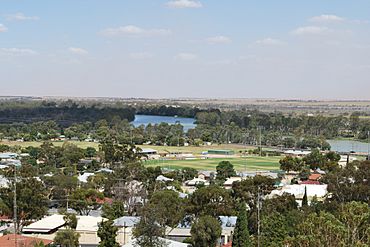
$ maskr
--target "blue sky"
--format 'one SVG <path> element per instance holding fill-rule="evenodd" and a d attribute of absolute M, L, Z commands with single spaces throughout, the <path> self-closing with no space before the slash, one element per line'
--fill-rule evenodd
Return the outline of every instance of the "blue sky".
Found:
<path fill-rule="evenodd" d="M 0 75 L 1 95 L 74 96 L 148 97 L 153 98 L 169 97 L 244 98 L 361 99 L 369 99 L 370 77 L 370 1 L 366 0 L 258 0 L 253 1 L 241 0 L 198 0 L 62 0 L 47 1 L 37 0 L 2 0 L 0 11 Z"/>

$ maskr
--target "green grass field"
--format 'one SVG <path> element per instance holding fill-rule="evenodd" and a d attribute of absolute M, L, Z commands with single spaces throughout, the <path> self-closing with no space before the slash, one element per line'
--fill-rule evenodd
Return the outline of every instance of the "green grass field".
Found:
<path fill-rule="evenodd" d="M 239 171 L 245 171 L 243 170 L 252 171 L 262 171 L 279 170 L 279 161 L 282 157 L 259 157 L 251 156 L 253 157 L 241 158 L 218 158 L 206 159 L 184 160 L 150 160 L 145 162 L 145 166 L 153 166 L 151 167 L 159 166 L 172 169 L 179 169 L 187 167 L 192 168 L 199 170 L 215 170 L 219 162 L 224 161 L 229 161 L 233 164 L 235 169 Z"/>
<path fill-rule="evenodd" d="M 198 157 L 200 157 L 201 152 L 213 149 L 226 149 L 235 151 L 235 156 L 224 158 L 197 159 L 191 160 L 152 160 L 144 162 L 146 166 L 159 166 L 174 169 L 180 169 L 186 167 L 194 168 L 198 170 L 215 170 L 219 162 L 224 160 L 229 161 L 233 164 L 235 169 L 241 171 L 248 170 L 246 171 L 279 170 L 279 161 L 282 157 L 263 157 L 251 156 L 246 159 L 239 156 L 241 150 L 252 149 L 255 147 L 232 144 L 216 145 L 218 144 L 210 146 L 202 146 L 198 147 L 194 146 L 184 147 L 155 146 L 151 145 L 140 145 L 141 148 L 151 148 L 156 150 L 159 152 L 178 152 L 191 153 Z M 2 141 L 0 144 L 4 144 L 12 146 L 18 145 L 22 147 L 35 146 L 35 147 L 40 146 L 43 142 L 26 142 Z M 78 141 L 67 141 L 74 144 L 81 148 L 93 147 L 97 149 L 100 147 L 98 143 Z M 59 141 L 55 142 L 51 142 L 56 146 L 60 146 L 63 145 L 64 141 Z"/>
<path fill-rule="evenodd" d="M 195 155 L 200 155 L 204 151 L 212 149 L 226 149 L 233 150 L 237 154 L 241 150 L 250 149 L 254 148 L 250 146 L 246 146 L 235 144 L 226 144 L 218 145 L 217 144 L 210 146 L 198 146 L 200 147 L 192 146 L 185 147 L 185 146 L 180 147 L 172 146 L 165 146 L 143 145 L 139 145 L 140 148 L 151 148 L 156 150 L 160 152 L 179 152 L 192 153 Z M 40 146 L 43 142 L 30 141 L 32 142 L 24 142 L 8 141 L 4 140 L 0 142 L 2 144 L 12 146 L 17 146 L 26 147 L 31 146 L 36 147 Z M 97 149 L 99 148 L 99 143 L 79 141 L 67 141 L 76 145 L 81 148 L 93 147 Z M 62 141 L 56 141 L 51 143 L 56 146 L 62 146 L 64 142 Z"/>

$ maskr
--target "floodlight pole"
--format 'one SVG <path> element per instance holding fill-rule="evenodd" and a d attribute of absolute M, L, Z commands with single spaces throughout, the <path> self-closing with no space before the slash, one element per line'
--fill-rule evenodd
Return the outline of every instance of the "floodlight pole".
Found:
<path fill-rule="evenodd" d="M 17 247 L 17 232 L 18 234 L 17 225 L 17 194 L 16 196 L 17 190 L 17 185 L 16 187 L 17 179 L 16 168 L 16 164 L 14 164 L 14 196 L 13 200 L 14 200 L 13 204 L 14 218 L 14 235 L 15 247 Z"/>
<path fill-rule="evenodd" d="M 260 247 L 260 188 L 258 185 L 257 201 L 257 228 L 258 226 L 257 230 L 258 236 L 257 234 L 258 240 L 258 247 Z"/>

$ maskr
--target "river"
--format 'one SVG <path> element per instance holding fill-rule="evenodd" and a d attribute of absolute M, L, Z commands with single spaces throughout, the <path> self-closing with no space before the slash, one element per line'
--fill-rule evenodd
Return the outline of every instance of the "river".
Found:
<path fill-rule="evenodd" d="M 363 153 L 368 153 L 368 143 L 364 142 L 355 141 L 351 140 L 327 140 L 330 145 L 331 145 L 331 149 L 332 151 L 343 152 L 349 152 L 351 151 Z"/>
<path fill-rule="evenodd" d="M 131 123 L 136 127 L 137 127 L 141 125 L 147 126 L 149 123 L 153 125 L 162 123 L 162 122 L 170 124 L 174 124 L 179 123 L 184 127 L 184 131 L 188 131 L 188 130 L 196 127 L 196 124 L 194 124 L 195 120 L 194 118 L 173 117 L 165 116 L 144 115 L 143 115 L 135 115 L 135 120 Z"/>

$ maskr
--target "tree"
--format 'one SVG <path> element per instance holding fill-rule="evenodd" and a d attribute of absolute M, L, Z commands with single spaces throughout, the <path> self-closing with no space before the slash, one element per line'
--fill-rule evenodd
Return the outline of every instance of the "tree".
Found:
<path fill-rule="evenodd" d="M 16 191 L 17 199 L 17 227 L 21 230 L 26 223 L 30 220 L 34 220 L 42 218 L 47 212 L 47 203 L 46 190 L 44 186 L 41 182 L 36 179 L 32 177 L 24 177 L 22 178 L 18 177 L 16 185 L 17 189 Z M 9 183 L 9 187 L 0 189 L 0 195 L 2 207 L 8 209 L 3 212 L 8 212 L 8 216 L 13 217 L 14 189 L 14 183 Z M 13 173 L 15 169 L 10 169 L 8 174 L 5 175 L 7 176 Z M 26 175 L 26 172 L 22 172 L 22 174 Z M 28 174 L 32 176 L 32 173 Z M 9 176 L 8 179 L 12 179 Z"/>
<path fill-rule="evenodd" d="M 79 247 L 79 240 L 80 234 L 75 232 L 75 230 L 71 229 L 67 229 L 63 230 L 59 230 L 56 234 L 55 238 L 54 239 L 54 244 L 58 245 L 61 247 Z"/>
<path fill-rule="evenodd" d="M 97 154 L 97 152 L 95 148 L 91 147 L 87 147 L 85 151 L 85 156 L 89 158 L 95 157 Z"/>
<path fill-rule="evenodd" d="M 98 224 L 98 230 L 97 234 L 100 239 L 100 241 L 98 247 L 117 247 L 121 246 L 117 242 L 116 240 L 118 228 L 115 226 L 113 220 L 106 220 L 108 221 L 103 221 Z"/>
<path fill-rule="evenodd" d="M 154 193 L 149 202 L 145 207 L 152 207 L 151 211 L 154 211 L 156 216 L 156 222 L 163 227 L 170 226 L 168 227 L 175 228 L 184 217 L 185 215 L 184 209 L 184 205 L 182 200 L 179 196 L 178 192 L 170 190 L 165 190 L 163 191 L 158 191 Z"/>
<path fill-rule="evenodd" d="M 156 217 L 156 213 L 152 207 L 146 207 L 142 209 L 140 220 L 135 226 L 133 230 L 133 235 L 136 239 L 136 245 L 143 247 L 162 247 L 166 246 L 165 242 L 160 238 L 163 238 L 165 234 L 165 228 L 161 226 L 157 223 Z"/>
<path fill-rule="evenodd" d="M 58 204 L 63 207 L 66 207 L 66 203 L 69 195 L 73 190 L 77 189 L 78 181 L 77 177 L 72 176 L 68 176 L 62 173 L 58 174 L 56 174 L 51 177 L 46 177 L 48 176 L 43 177 L 43 182 L 44 180 L 45 187 L 49 188 L 49 197 L 51 200 L 58 201 Z"/>
<path fill-rule="evenodd" d="M 311 153 L 307 155 L 303 158 L 303 161 L 308 165 L 309 165 L 311 169 L 323 168 L 327 161 L 324 155 L 321 154 L 319 149 L 315 148 L 316 149 L 312 149 Z"/>
<path fill-rule="evenodd" d="M 112 204 L 105 203 L 102 208 L 102 217 L 112 220 L 122 217 L 126 215 L 125 210 L 124 204 L 122 202 L 115 200 L 112 203 Z"/>
<path fill-rule="evenodd" d="M 91 210 L 95 210 L 99 207 L 99 203 L 97 201 L 98 199 L 102 199 L 104 198 L 103 194 L 93 189 L 85 189 L 81 188 L 72 192 L 71 197 L 70 196 L 71 200 L 70 206 L 75 210 L 81 215 L 87 215 L 89 214 Z"/>
<path fill-rule="evenodd" d="M 295 246 L 299 247 L 314 246 L 341 247 L 348 246 L 345 239 L 346 237 L 346 228 L 344 224 L 337 219 L 331 214 L 326 212 L 322 212 L 318 215 L 315 213 L 311 214 L 298 226 L 297 231 L 297 235 L 293 237 L 286 239 L 290 246 Z"/>
<path fill-rule="evenodd" d="M 73 213 L 69 213 L 65 212 L 64 215 L 63 220 L 65 221 L 66 227 L 70 229 L 74 229 L 74 231 L 77 227 L 78 220 L 76 216 L 77 215 Z"/>
<path fill-rule="evenodd" d="M 307 187 L 305 185 L 305 190 L 304 195 L 302 201 L 302 207 L 307 207 L 308 205 L 307 191 Z"/>
<path fill-rule="evenodd" d="M 216 168 L 217 172 L 217 179 L 223 181 L 230 177 L 236 176 L 236 173 L 232 164 L 228 161 L 221 161 L 217 166 Z"/>
<path fill-rule="evenodd" d="M 282 159 L 279 161 L 280 165 L 280 169 L 288 172 L 291 171 L 299 171 L 303 168 L 304 164 L 304 162 L 300 159 L 296 157 L 286 156 L 286 157 Z"/>
<path fill-rule="evenodd" d="M 263 196 L 264 196 L 268 194 L 274 189 L 275 179 L 269 177 L 258 175 L 256 175 L 256 176 L 252 178 L 248 178 L 239 182 L 234 183 L 232 187 L 232 189 L 233 197 L 242 201 L 244 201 L 248 203 L 252 202 L 257 198 L 258 190 L 259 190 L 262 195 Z"/>
<path fill-rule="evenodd" d="M 348 246 L 361 246 L 361 244 L 365 245 L 370 243 L 370 211 L 369 207 L 367 203 L 355 202 L 350 202 L 342 205 L 339 211 L 339 218 L 342 223 L 347 227 L 346 236 Z"/>
<path fill-rule="evenodd" d="M 183 181 L 191 180 L 192 179 L 198 175 L 198 171 L 196 169 L 192 168 L 183 168 L 181 172 L 183 177 L 183 178 L 182 182 Z"/>
<path fill-rule="evenodd" d="M 368 203 L 370 199 L 370 189 L 369 191 L 370 181 L 369 179 L 370 175 L 370 161 L 365 161 L 361 162 L 358 161 L 350 163 L 343 168 L 336 169 L 326 174 L 323 178 L 323 182 L 328 185 L 328 191 L 332 196 L 327 200 L 341 203 L 355 201 L 365 202 Z"/>
<path fill-rule="evenodd" d="M 232 247 L 249 247 L 251 246 L 251 242 L 249 234 L 247 214 L 246 205 L 243 201 L 240 206 L 236 225 L 234 231 L 232 245 Z"/>
<path fill-rule="evenodd" d="M 211 247 L 216 246 L 221 235 L 221 233 L 222 229 L 219 221 L 215 218 L 211 216 L 207 215 L 201 217 L 195 222 L 194 222 L 191 228 L 191 233 L 192 239 L 194 246 L 201 247 Z"/>
<path fill-rule="evenodd" d="M 225 189 L 216 185 L 209 185 L 211 186 L 203 187 L 198 189 L 190 196 L 187 211 L 192 214 L 196 216 L 209 215 L 216 217 L 222 215 L 231 215 L 233 212 L 233 205 L 231 196 L 229 192 Z"/>

